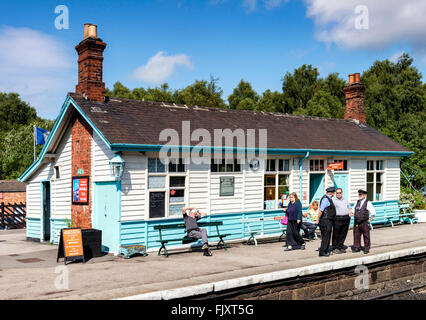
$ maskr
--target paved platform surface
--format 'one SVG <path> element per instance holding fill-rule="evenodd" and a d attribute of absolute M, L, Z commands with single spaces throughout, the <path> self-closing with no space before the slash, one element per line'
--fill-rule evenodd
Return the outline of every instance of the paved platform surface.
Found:
<path fill-rule="evenodd" d="M 213 249 L 213 257 L 204 257 L 201 252 L 190 252 L 186 250 L 171 253 L 169 258 L 160 257 L 154 252 L 145 257 L 139 256 L 129 259 L 109 255 L 91 260 L 86 263 L 72 263 L 63 268 L 63 263 L 56 263 L 57 247 L 52 245 L 25 241 L 25 231 L 0 231 L 0 300 L 7 299 L 116 299 L 167 290 L 259 275 L 304 267 L 315 269 L 321 264 L 330 263 L 341 264 L 355 258 L 369 257 L 391 252 L 399 252 L 405 249 L 426 247 L 426 223 L 411 225 L 398 225 L 394 227 L 375 228 L 372 232 L 372 248 L 369 255 L 351 252 L 327 257 L 318 257 L 319 239 L 307 243 L 306 250 L 284 252 L 283 243 L 277 241 L 278 237 L 268 240 L 260 241 L 257 247 L 240 243 L 231 243 L 227 251 Z M 345 245 L 352 245 L 352 230 L 350 230 Z M 68 286 L 62 281 L 68 272 Z M 63 286 L 58 289 L 58 284 Z"/>

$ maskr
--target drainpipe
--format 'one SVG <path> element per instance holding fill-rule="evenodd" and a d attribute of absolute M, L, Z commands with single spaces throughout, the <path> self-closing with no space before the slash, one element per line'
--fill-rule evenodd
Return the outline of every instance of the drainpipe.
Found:
<path fill-rule="evenodd" d="M 300 178 L 299 176 L 300 184 L 300 192 L 299 196 L 301 200 L 302 202 L 303 200 L 303 195 L 302 197 L 303 189 L 303 171 L 302 169 L 303 165 L 303 161 L 309 157 L 310 153 L 311 152 L 307 152 L 305 156 L 299 160 L 299 164 Z"/>

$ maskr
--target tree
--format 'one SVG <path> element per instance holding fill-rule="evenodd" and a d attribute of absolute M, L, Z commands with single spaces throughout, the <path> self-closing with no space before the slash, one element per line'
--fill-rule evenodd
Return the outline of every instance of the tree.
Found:
<path fill-rule="evenodd" d="M 283 112 L 288 113 L 292 113 L 296 110 L 306 109 L 307 105 L 321 85 L 319 81 L 319 73 L 317 69 L 312 67 L 313 66 L 304 64 L 301 67 L 294 70 L 293 74 L 287 72 L 282 80 L 282 86 L 284 102 L 284 108 Z"/>
<path fill-rule="evenodd" d="M 314 93 L 313 97 L 308 103 L 306 108 L 300 108 L 294 111 L 295 114 L 310 116 L 324 117 L 331 118 L 343 118 L 345 107 L 341 103 L 338 97 L 335 96 L 325 90 L 321 89 Z"/>
<path fill-rule="evenodd" d="M 0 154 L 0 165 L 1 179 L 16 179 L 34 162 L 33 153 L 33 143 L 34 139 L 33 130 L 33 124 L 27 124 L 25 125 L 15 126 L 4 135 L 1 145 L 2 152 Z M 50 131 L 52 129 L 54 121 L 49 120 L 37 119 L 35 122 L 36 126 L 46 129 Z M 37 146 L 36 150 L 36 154 L 40 153 L 42 146 Z"/>
<path fill-rule="evenodd" d="M 388 60 L 381 61 L 377 61 L 361 76 L 361 82 L 366 85 L 365 100 L 365 106 L 368 124 L 385 134 L 409 149 L 415 152 L 410 158 L 404 159 L 402 168 L 406 175 L 416 175 L 413 182 L 418 186 L 424 186 L 426 181 L 426 154 L 424 146 L 426 145 L 426 94 L 425 85 L 421 82 L 422 75 L 413 65 L 413 59 L 407 54 L 403 54 L 395 63 Z"/>
<path fill-rule="evenodd" d="M 237 87 L 233 91 L 233 92 L 228 98 L 229 108 L 233 109 L 246 110 L 257 110 L 257 104 L 260 99 L 259 95 L 254 90 L 249 82 L 245 82 L 242 78 Z"/>
<path fill-rule="evenodd" d="M 0 93 L 0 132 L 4 132 L 18 125 L 23 125 L 28 124 L 36 118 L 36 110 L 20 99 L 18 93 Z"/>
<path fill-rule="evenodd" d="M 284 101 L 283 94 L 279 92 L 275 91 L 272 92 L 271 90 L 267 89 L 263 94 L 256 107 L 256 110 L 260 111 L 271 112 L 284 112 Z"/>
<path fill-rule="evenodd" d="M 226 104 L 222 98 L 223 90 L 217 85 L 218 79 L 211 76 L 210 81 L 208 82 L 204 80 L 196 80 L 193 84 L 188 86 L 184 89 L 177 92 L 176 97 L 177 103 L 191 105 L 206 106 L 208 107 L 225 108 Z"/>

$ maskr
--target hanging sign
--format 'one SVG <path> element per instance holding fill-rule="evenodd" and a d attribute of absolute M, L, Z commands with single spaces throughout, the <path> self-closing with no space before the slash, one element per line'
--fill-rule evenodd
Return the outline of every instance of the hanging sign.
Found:
<path fill-rule="evenodd" d="M 72 204 L 81 205 L 87 205 L 89 202 L 89 177 L 87 176 L 85 177 L 73 177 L 72 180 Z"/>
<path fill-rule="evenodd" d="M 343 162 L 336 162 L 332 163 L 329 163 L 327 170 L 336 170 L 343 169 Z"/>
<path fill-rule="evenodd" d="M 67 229 L 61 229 L 60 239 L 59 244 L 58 250 L 57 261 L 58 262 L 60 258 L 64 258 L 64 265 L 67 261 L 71 261 L 82 260 L 84 263 L 85 261 L 83 249 L 82 232 L 80 228 L 71 228 Z"/>

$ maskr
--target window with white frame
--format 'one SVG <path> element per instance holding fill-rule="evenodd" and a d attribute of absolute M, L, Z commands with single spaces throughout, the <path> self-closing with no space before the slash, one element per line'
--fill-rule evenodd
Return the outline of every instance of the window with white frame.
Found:
<path fill-rule="evenodd" d="M 367 199 L 370 201 L 379 201 L 383 200 L 384 180 L 384 160 L 367 160 Z"/>
<path fill-rule="evenodd" d="M 158 158 L 148 158 L 148 180 L 149 202 L 149 218 L 156 218 L 175 217 L 181 215 L 181 209 L 185 206 L 186 186 L 186 167 L 182 159 L 171 160 L 167 166 Z"/>
<path fill-rule="evenodd" d="M 267 159 L 265 163 L 265 168 L 266 172 L 264 176 L 264 209 L 278 209 L 278 204 L 283 195 L 288 195 L 289 191 L 290 183 L 290 164 L 289 160 L 285 159 Z"/>
<path fill-rule="evenodd" d="M 310 160 L 310 164 L 309 168 L 311 172 L 321 172 L 325 171 L 325 167 L 324 164 L 325 160 L 321 160 L 315 159 L 317 160 Z"/>
<path fill-rule="evenodd" d="M 230 172 L 241 172 L 241 165 L 238 161 L 238 159 L 223 159 L 217 163 L 213 158 L 211 161 L 211 172 L 215 173 L 217 172 L 221 173 Z"/>

